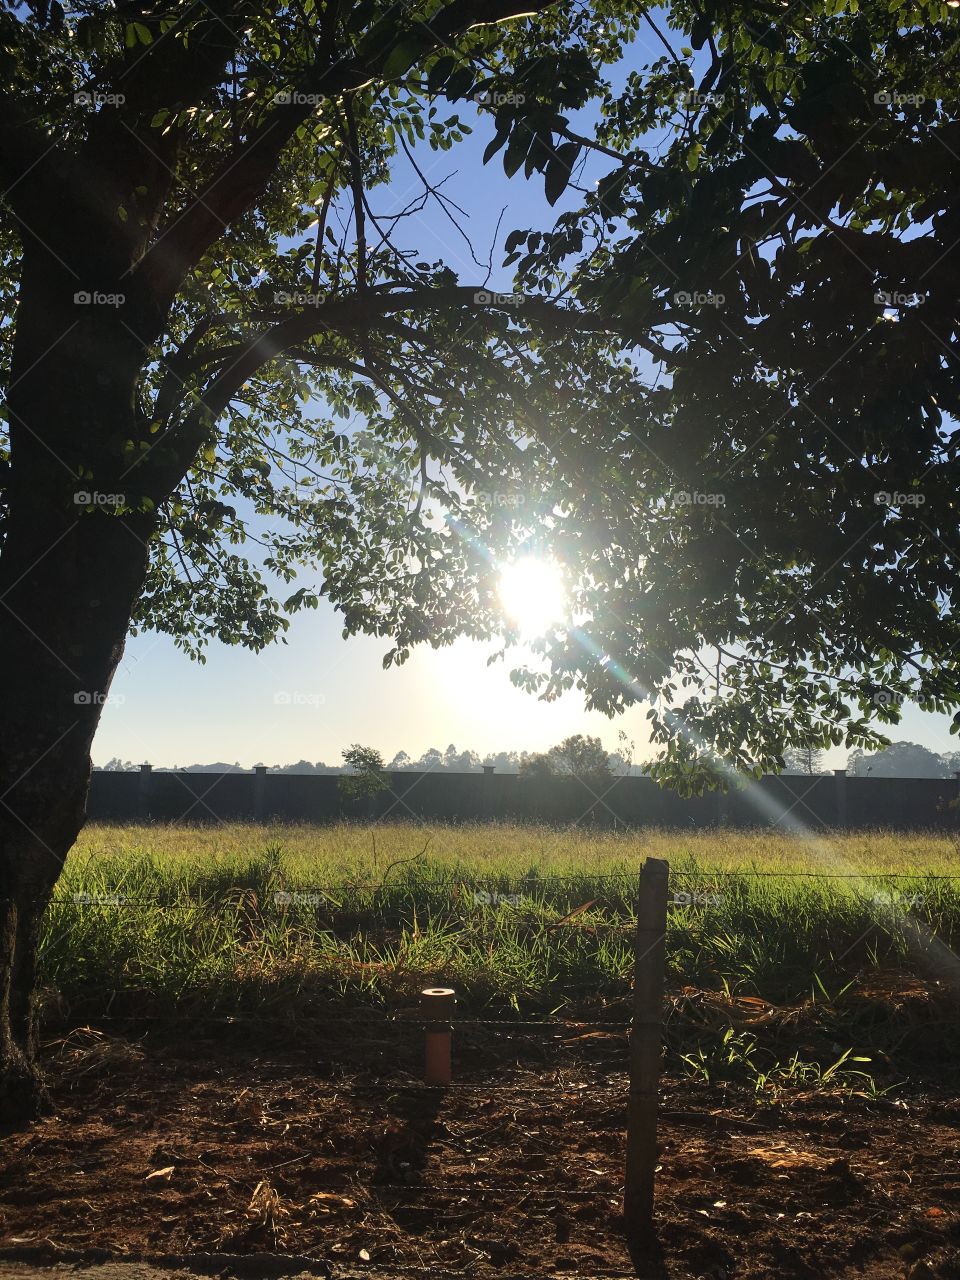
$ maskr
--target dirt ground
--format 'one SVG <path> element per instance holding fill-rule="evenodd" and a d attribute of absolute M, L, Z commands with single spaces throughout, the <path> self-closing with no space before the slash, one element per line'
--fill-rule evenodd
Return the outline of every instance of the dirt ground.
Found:
<path fill-rule="evenodd" d="M 118 1258 L 225 1275 L 294 1273 L 334 1276 L 598 1277 L 636 1274 L 624 1243 L 621 1216 L 627 1045 L 623 1035 L 570 1025 L 561 1035 L 513 1031 L 495 1037 L 467 1031 L 457 1036 L 455 1088 L 428 1091 L 417 1082 L 419 1035 L 412 1027 L 376 1038 L 317 1028 L 268 1043 L 242 1030 L 192 1039 L 167 1034 L 74 1032 L 49 1054 L 56 1114 L 0 1140 L 0 1280 L 62 1280 L 63 1273 L 37 1270 L 55 1262 L 100 1264 Z M 935 1091 L 904 1090 L 894 1101 L 793 1092 L 780 1105 L 758 1107 L 752 1092 L 667 1078 L 662 1094 L 657 1243 L 640 1260 L 640 1273 L 678 1280 L 960 1280 L 960 1101 Z M 159 1274 L 142 1267 L 120 1270 L 115 1280 L 147 1280 Z"/>

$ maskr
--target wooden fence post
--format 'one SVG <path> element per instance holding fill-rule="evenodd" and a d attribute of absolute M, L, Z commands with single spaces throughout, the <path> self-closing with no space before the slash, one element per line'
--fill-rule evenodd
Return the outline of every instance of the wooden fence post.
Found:
<path fill-rule="evenodd" d="M 629 1045 L 629 1082 L 624 1207 L 625 1228 L 628 1242 L 634 1244 L 653 1235 L 654 1186 L 657 1161 L 657 1117 L 662 1037 L 662 1011 L 664 987 L 665 945 L 669 865 L 665 859 L 647 858 L 641 872 L 637 913 L 636 949 L 632 1024 Z"/>

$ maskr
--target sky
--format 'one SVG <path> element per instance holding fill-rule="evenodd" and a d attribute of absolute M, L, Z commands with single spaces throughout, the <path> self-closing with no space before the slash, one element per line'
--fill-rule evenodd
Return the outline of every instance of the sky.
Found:
<path fill-rule="evenodd" d="M 147 633 L 129 639 L 94 744 L 94 764 L 103 765 L 113 757 L 164 766 L 211 762 L 285 764 L 304 759 L 339 765 L 343 749 L 356 742 L 378 748 L 388 760 L 401 749 L 416 758 L 429 747 L 471 749 L 482 755 L 503 750 L 543 750 L 572 733 L 596 734 L 610 751 L 618 749 L 621 729 L 636 745 L 636 761 L 648 756 L 645 707 L 639 706 L 614 719 L 584 710 L 582 695 L 572 691 L 549 705 L 514 688 L 507 677 L 511 663 L 486 664 L 496 644 L 461 641 L 444 650 L 418 649 L 403 667 L 381 668 L 389 641 L 369 637 L 341 638 L 342 621 L 331 605 L 322 600 L 318 610 L 293 617 L 286 641 L 258 655 L 213 641 L 201 666 L 179 651 L 168 637 Z M 476 132 L 450 152 L 433 152 L 422 144 L 414 154 L 432 185 L 447 177 L 443 190 L 468 213 L 466 223 L 478 257 L 499 267 L 507 234 L 516 228 L 549 228 L 568 197 L 551 210 L 543 197 L 542 177 L 506 179 L 499 155 L 484 167 L 481 153 L 493 134 L 492 120 L 468 107 L 455 108 Z M 462 283 L 482 282 L 486 270 L 477 267 L 464 240 L 435 203 L 405 223 L 397 239 L 418 246 L 429 261 L 442 257 L 458 272 Z M 901 726 L 887 732 L 941 751 L 958 745 L 948 732 L 949 719 L 907 707 Z M 385 216 L 406 206 L 421 187 L 407 161 L 399 161 L 391 184 L 372 194 L 375 211 Z M 660 54 L 654 36 L 641 35 L 628 65 L 638 65 Z M 510 291 L 510 271 L 494 270 L 490 287 Z M 835 748 L 827 756 L 828 767 L 843 767 L 847 749 Z M 296 585 L 320 582 L 305 574 Z"/>
<path fill-rule="evenodd" d="M 456 745 L 482 754 L 504 750 L 541 750 L 575 732 L 597 734 L 612 751 L 622 728 L 639 743 L 646 741 L 644 710 L 638 708 L 614 721 L 583 709 L 582 696 L 572 693 L 549 705 L 513 688 L 506 665 L 486 666 L 495 645 L 462 641 L 445 650 L 417 649 L 404 667 L 381 668 L 388 641 L 366 637 L 341 639 L 342 619 L 325 601 L 318 610 L 293 617 L 286 641 L 258 655 L 213 642 L 201 667 L 179 652 L 167 637 L 149 634 L 129 638 L 94 745 L 94 763 L 101 765 L 113 757 L 164 766 L 214 761 L 279 764 L 305 759 L 338 765 L 343 750 L 355 741 L 377 747 L 388 759 L 401 749 L 416 757 L 431 746 Z M 511 289 L 511 272 L 499 270 L 505 237 L 516 227 L 549 227 L 566 201 L 551 209 L 543 196 L 542 177 L 506 179 L 499 156 L 484 167 L 481 154 L 493 134 L 492 119 L 467 105 L 452 106 L 476 131 L 450 152 L 433 152 L 424 144 L 415 149 L 416 162 L 432 184 L 448 179 L 441 189 L 469 214 L 465 220 L 477 257 L 485 264 L 493 246 L 491 288 Z M 441 257 L 455 269 L 463 283 L 483 283 L 487 267 L 478 267 L 461 235 L 435 203 L 397 228 L 395 242 L 418 246 L 429 261 Z M 386 216 L 405 207 L 423 189 L 413 169 L 401 158 L 389 186 L 376 189 L 371 198 L 376 213 Z M 652 54 L 652 46 L 642 39 L 635 55 L 640 62 Z"/>

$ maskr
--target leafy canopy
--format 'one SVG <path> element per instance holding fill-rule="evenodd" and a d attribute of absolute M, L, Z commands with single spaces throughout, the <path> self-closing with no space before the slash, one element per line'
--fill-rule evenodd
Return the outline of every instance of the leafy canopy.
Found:
<path fill-rule="evenodd" d="M 507 3 L 345 4 L 60 4 L 46 1 L 0 13 L 0 65 L 9 89 L 0 145 L 8 196 L 0 226 L 6 315 L 27 301 L 17 265 L 49 250 L 84 268 L 89 288 L 126 282 L 132 309 L 89 319 L 137 356 L 133 414 L 124 427 L 89 425 L 56 443 L 76 476 L 101 487 L 123 475 L 123 503 L 91 520 L 155 511 L 150 574 L 132 624 L 165 630 L 196 655 L 210 637 L 260 648 L 324 593 L 343 611 L 345 629 L 391 637 L 388 662 L 405 660 L 413 645 L 500 634 L 496 565 L 519 549 L 549 550 L 564 567 L 575 622 L 537 642 L 543 664 L 513 678 L 548 699 L 573 686 L 608 714 L 648 698 L 660 775 L 700 785 L 727 764 L 750 770 L 781 764 L 783 747 L 875 746 L 908 695 L 930 710 L 957 706 L 956 413 L 960 135 L 955 10 L 939 3 L 671 4 L 664 23 L 632 3 L 537 6 L 527 18 Z M 488 139 L 484 160 L 521 179 L 536 176 L 560 211 L 553 225 L 511 230 L 503 244 L 520 299 L 478 293 L 488 274 L 466 281 L 406 224 L 428 202 L 455 217 L 426 176 L 406 208 L 384 215 L 376 195 L 422 152 L 456 150 L 474 127 Z M 0 528 L 21 460 L 40 452 L 11 413 L 0 478 Z M 319 563 L 323 581 L 285 593 L 274 588 Z M 7 379 L 17 325 L 0 326 Z M 525 495 L 524 503 L 490 502 L 490 491 Z"/>

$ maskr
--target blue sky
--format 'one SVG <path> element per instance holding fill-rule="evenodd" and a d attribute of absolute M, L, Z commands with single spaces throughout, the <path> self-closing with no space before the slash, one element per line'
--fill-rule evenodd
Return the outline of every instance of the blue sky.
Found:
<path fill-rule="evenodd" d="M 401 748 L 416 757 L 430 746 L 492 751 L 542 749 L 575 732 L 594 733 L 613 751 L 621 729 L 636 743 L 638 758 L 644 758 L 646 739 L 644 708 L 636 708 L 612 721 L 583 709 L 581 696 L 573 692 L 549 705 L 516 690 L 508 680 L 509 664 L 485 665 L 494 645 L 462 641 L 445 651 L 419 650 L 403 668 L 381 669 L 387 641 L 364 637 L 342 640 L 340 617 L 323 602 L 316 612 L 294 617 L 286 641 L 259 655 L 212 643 L 204 666 L 190 661 L 167 637 L 148 634 L 129 639 L 94 746 L 94 762 L 102 764 L 112 757 L 169 765 L 216 761 L 277 764 L 302 759 L 339 763 L 342 750 L 354 741 L 378 747 L 388 758 Z M 449 152 L 433 152 L 421 144 L 415 156 L 432 184 L 448 177 L 442 190 L 468 212 L 467 226 L 478 257 L 484 262 L 497 235 L 492 264 L 498 269 L 506 236 L 515 228 L 549 227 L 565 199 L 552 211 L 544 199 L 541 177 L 506 179 L 498 156 L 483 167 L 481 155 L 493 132 L 492 121 L 468 106 L 458 112 L 476 129 L 472 136 Z M 431 260 L 443 257 L 467 284 L 484 278 L 457 231 L 434 203 L 403 226 L 402 240 Z M 894 737 L 918 741 L 938 751 L 956 746 L 948 731 L 949 719 L 909 708 Z M 373 193 L 374 210 L 385 215 L 404 207 L 420 186 L 407 161 L 400 161 L 390 186 Z M 661 52 L 652 35 L 640 37 L 630 62 L 636 66 Z M 492 287 L 510 289 L 510 274 L 494 270 Z M 831 751 L 828 762 L 837 768 L 845 763 L 845 749 Z M 573 123 L 585 133 L 590 121 Z"/>

